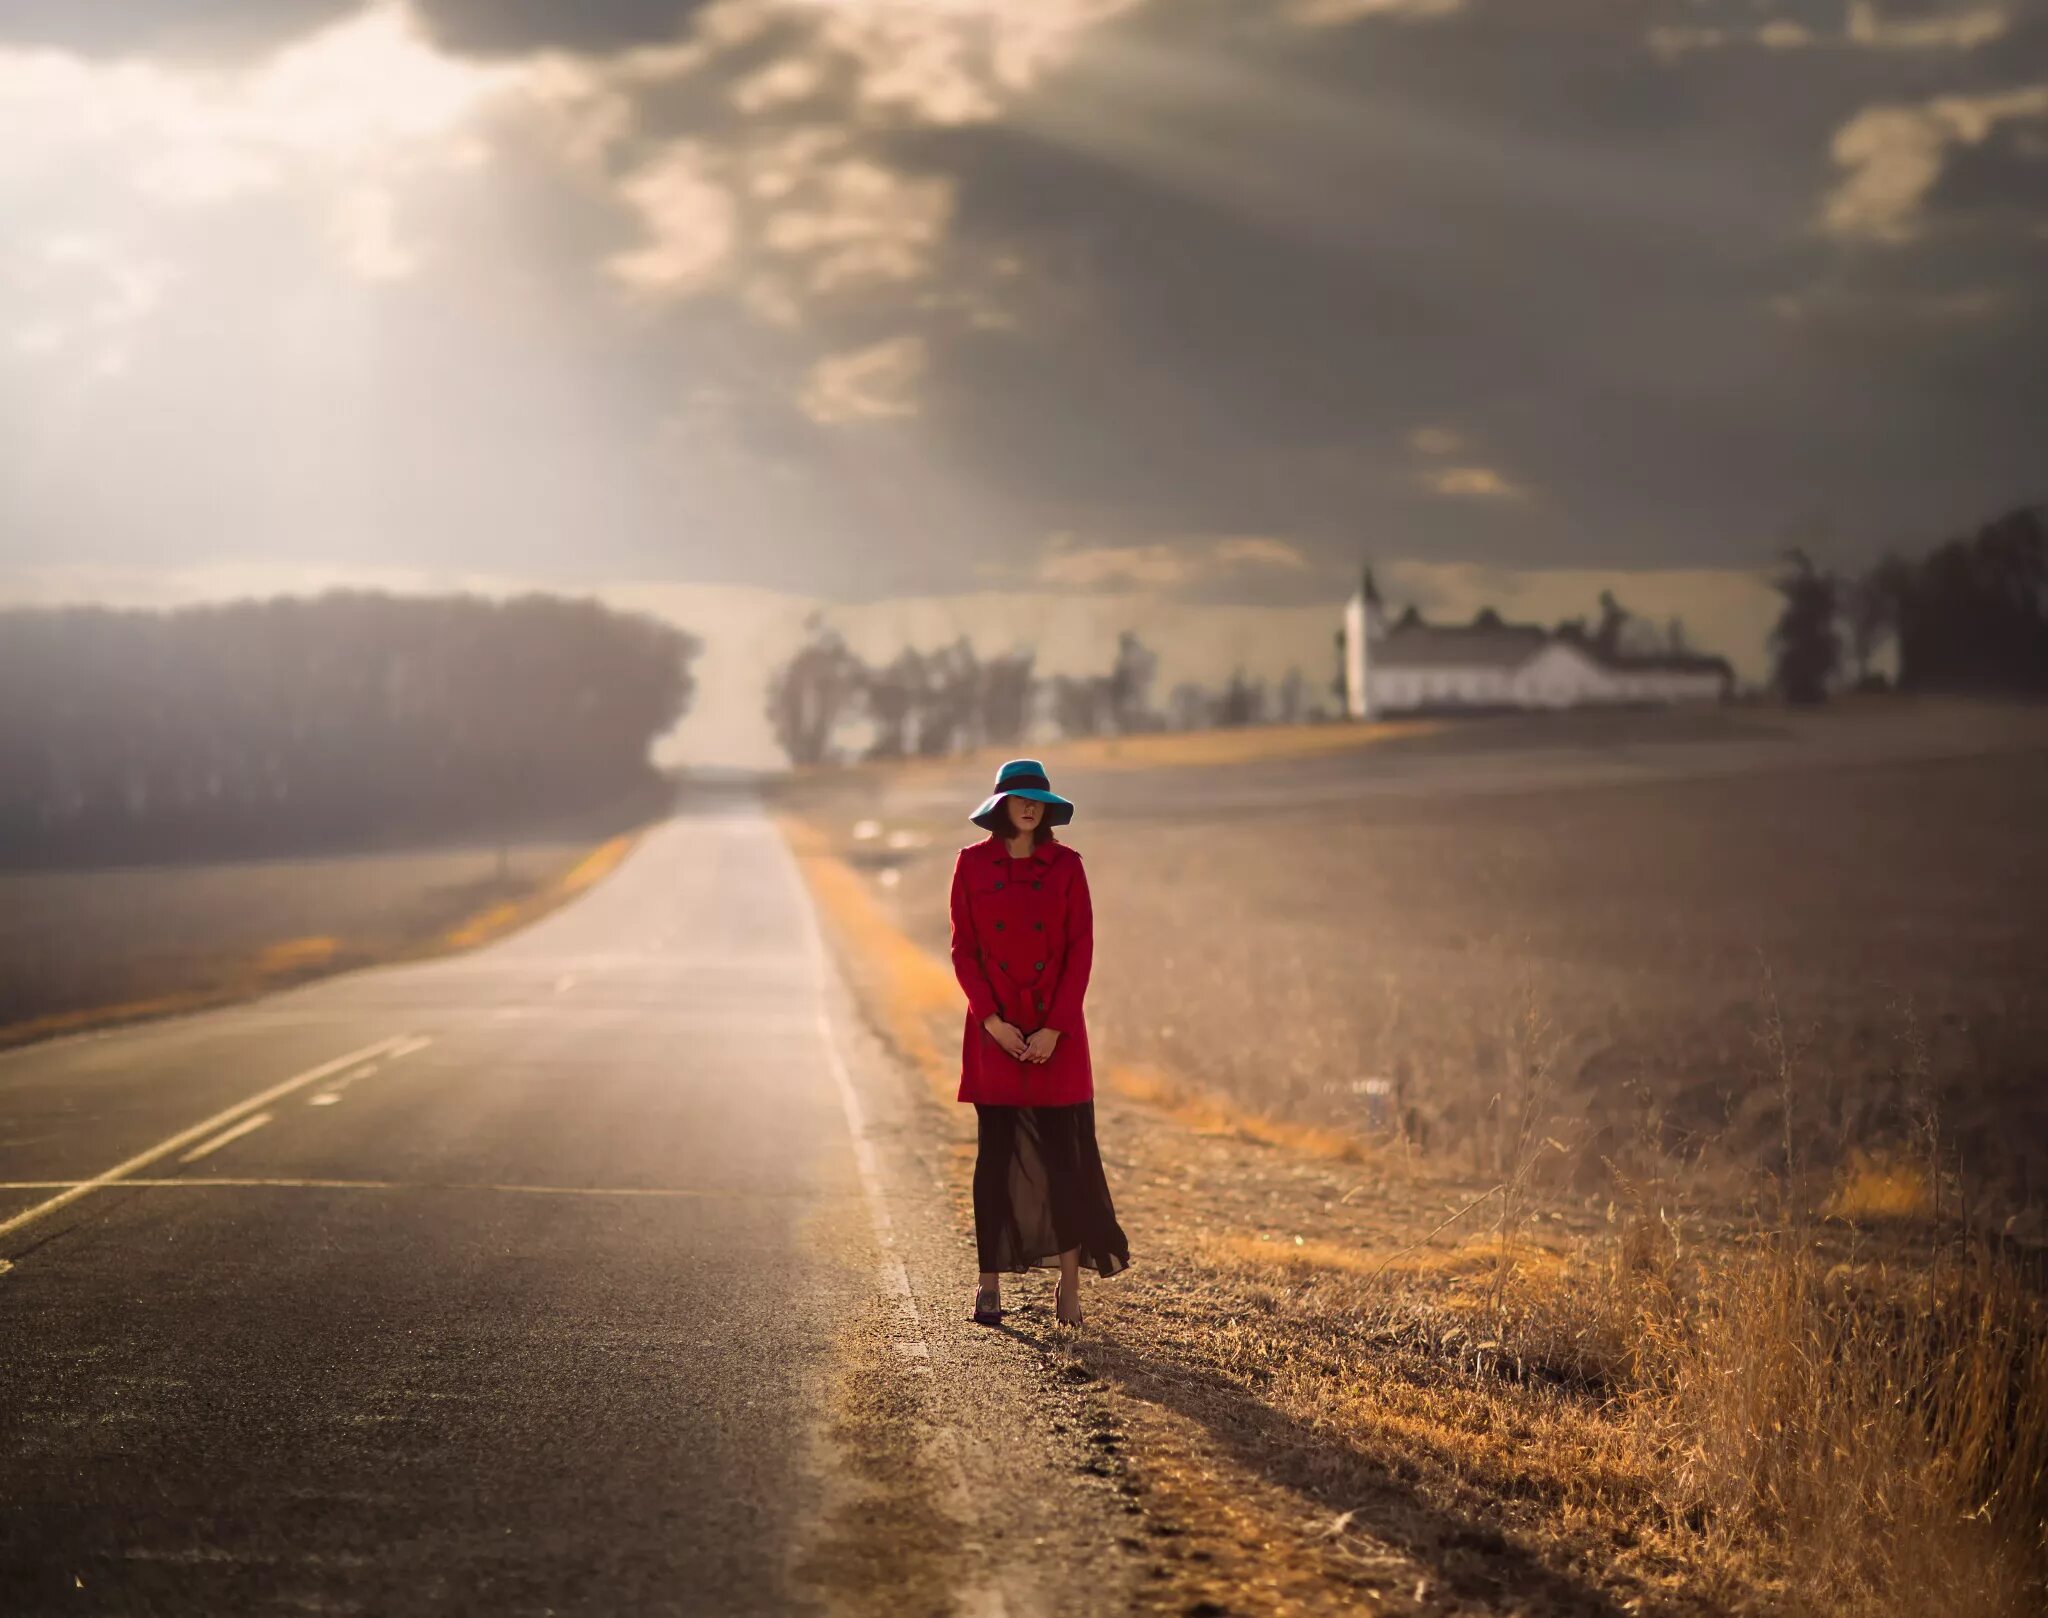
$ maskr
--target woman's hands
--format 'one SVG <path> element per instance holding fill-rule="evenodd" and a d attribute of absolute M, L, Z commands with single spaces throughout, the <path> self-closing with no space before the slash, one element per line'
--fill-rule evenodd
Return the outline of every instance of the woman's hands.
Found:
<path fill-rule="evenodd" d="M 1014 1059 L 1039 1065 L 1049 1060 L 1055 1050 L 1059 1035 L 1057 1029 L 1041 1028 L 1027 1038 L 1013 1025 L 1004 1020 L 997 1014 L 992 1014 L 983 1025 L 988 1034 Z"/>
<path fill-rule="evenodd" d="M 1026 1060 L 1026 1042 L 1020 1031 L 997 1014 L 991 1014 L 984 1022 L 983 1027 L 1006 1053 L 1019 1060 Z"/>

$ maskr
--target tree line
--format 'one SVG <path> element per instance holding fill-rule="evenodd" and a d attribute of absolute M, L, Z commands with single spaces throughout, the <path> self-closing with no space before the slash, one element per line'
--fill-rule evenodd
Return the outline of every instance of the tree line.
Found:
<path fill-rule="evenodd" d="M 2020 506 L 1914 560 L 1891 552 L 1862 574 L 1845 576 L 1820 568 L 1804 550 L 1792 549 L 1774 583 L 1785 605 L 1772 635 L 1775 685 L 1792 702 L 1819 702 L 1845 672 L 1862 688 L 1879 684 L 1874 662 L 1888 644 L 1896 651 L 1898 689 L 1911 692 L 2048 694 L 2048 506 Z"/>
<path fill-rule="evenodd" d="M 940 757 L 981 745 L 1022 745 L 1039 708 L 1065 738 L 1252 723 L 1272 714 L 1287 720 L 1311 718 L 1304 681 L 1296 670 L 1274 691 L 1238 670 L 1220 693 L 1187 682 L 1175 687 L 1163 712 L 1152 700 L 1159 658 L 1130 629 L 1121 632 L 1109 668 L 1099 673 L 1039 675 L 1030 649 L 983 657 L 965 635 L 933 651 L 905 648 L 883 664 L 869 663 L 858 655 L 822 614 L 807 619 L 805 643 L 771 678 L 765 712 L 776 741 L 793 765 L 812 765 L 850 757 L 866 760 Z M 866 736 L 849 747 L 841 740 L 850 733 Z"/>
<path fill-rule="evenodd" d="M 0 610 L 0 863 L 69 863 L 293 851 L 509 828 L 600 809 L 659 788 L 649 746 L 688 710 L 699 640 L 680 629 L 593 603 L 534 594 L 501 602 L 337 591 L 320 597 L 193 607 L 164 612 L 81 608 Z"/>

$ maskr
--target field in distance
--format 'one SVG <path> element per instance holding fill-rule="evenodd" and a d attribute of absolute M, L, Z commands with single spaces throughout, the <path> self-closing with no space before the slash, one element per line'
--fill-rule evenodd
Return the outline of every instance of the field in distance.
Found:
<path fill-rule="evenodd" d="M 570 886 L 588 882 L 624 850 L 620 842 L 544 841 L 512 845 L 501 877 L 496 847 L 464 847 L 309 858 L 85 870 L 0 872 L 0 1046 L 130 1018 L 197 1008 L 332 971 L 425 950 L 482 942 Z"/>

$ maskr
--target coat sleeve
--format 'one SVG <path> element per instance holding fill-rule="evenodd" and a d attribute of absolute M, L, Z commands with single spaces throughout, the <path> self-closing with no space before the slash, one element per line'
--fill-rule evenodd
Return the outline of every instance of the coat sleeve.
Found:
<path fill-rule="evenodd" d="M 1076 859 L 1074 876 L 1068 891 L 1065 918 L 1065 950 L 1060 976 L 1048 1014 L 1046 1026 L 1065 1032 L 1079 1026 L 1092 966 L 1093 944 L 1092 903 L 1084 869 Z"/>
<path fill-rule="evenodd" d="M 964 863 L 956 859 L 950 893 L 950 954 L 955 976 L 966 996 L 970 1013 L 978 1025 L 998 1010 L 991 984 L 981 963 L 980 950 L 969 908 Z"/>

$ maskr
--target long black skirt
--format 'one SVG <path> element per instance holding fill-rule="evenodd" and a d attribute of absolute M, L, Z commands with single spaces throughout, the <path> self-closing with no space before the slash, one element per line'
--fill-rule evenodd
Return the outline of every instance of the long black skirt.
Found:
<path fill-rule="evenodd" d="M 985 1273 L 1022 1272 L 1032 1268 L 1058 1268 L 1058 1255 L 1078 1248 L 1080 1265 L 1109 1277 L 1129 1265 L 1128 1241 L 1117 1222 L 1097 1144 L 1093 1101 L 1060 1106 L 1004 1106 L 977 1103 L 978 1149 L 973 1182 L 973 1199 L 980 1270 Z"/>

